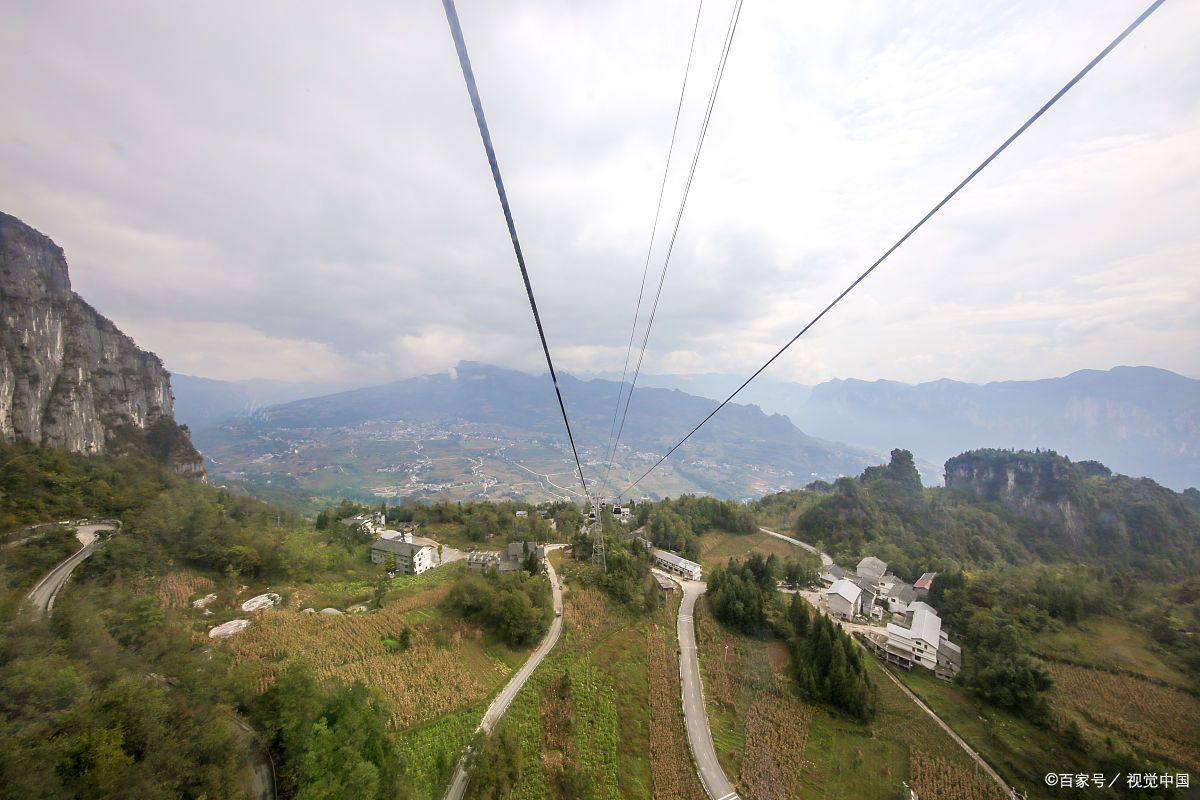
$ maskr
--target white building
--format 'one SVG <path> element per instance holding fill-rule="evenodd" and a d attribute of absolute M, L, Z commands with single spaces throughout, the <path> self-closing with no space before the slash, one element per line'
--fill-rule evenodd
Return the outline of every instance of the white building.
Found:
<path fill-rule="evenodd" d="M 853 582 L 843 578 L 834 581 L 825 594 L 828 608 L 831 615 L 849 619 L 861 613 L 861 600 L 862 590 Z"/>
<path fill-rule="evenodd" d="M 346 518 L 341 523 L 350 528 L 356 528 L 372 535 L 376 535 L 384 529 L 385 522 L 384 513 L 378 512 L 367 512 Z"/>
<path fill-rule="evenodd" d="M 413 536 L 413 526 L 406 526 L 402 531 L 384 530 L 371 547 L 371 559 L 374 564 L 387 564 L 389 554 L 395 556 L 396 571 L 408 574 L 419 574 L 441 564 L 437 542 L 431 539 Z"/>
<path fill-rule="evenodd" d="M 882 581 L 878 600 L 886 605 L 888 611 L 894 614 L 906 614 L 910 605 L 917 599 L 917 593 L 913 586 L 893 575 L 886 575 Z"/>
<path fill-rule="evenodd" d="M 891 623 L 886 628 L 885 658 L 906 667 L 917 665 L 935 672 L 940 677 L 953 677 L 961 667 L 961 650 L 959 646 L 950 642 L 947 635 L 941 629 L 941 620 L 934 609 L 922 601 L 911 602 L 903 624 Z"/>
<path fill-rule="evenodd" d="M 700 580 L 702 575 L 702 569 L 701 565 L 686 559 L 674 553 L 659 549 L 653 549 L 653 555 L 657 566 L 664 570 L 691 580 Z"/>

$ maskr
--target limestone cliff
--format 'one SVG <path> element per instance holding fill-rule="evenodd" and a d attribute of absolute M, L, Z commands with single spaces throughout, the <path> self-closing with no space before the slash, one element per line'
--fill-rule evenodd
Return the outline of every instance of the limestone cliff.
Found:
<path fill-rule="evenodd" d="M 1148 479 L 1123 476 L 1094 461 L 1074 462 L 1052 451 L 1029 452 L 987 449 L 966 452 L 945 462 L 946 489 L 988 504 L 996 504 L 1006 517 L 1019 524 L 1020 534 L 1033 552 L 1060 557 L 1066 551 L 1082 557 L 1123 560 L 1127 564 L 1141 563 L 1165 571 L 1196 563 L 1200 552 L 1200 515 L 1190 496 L 1175 492 Z"/>
<path fill-rule="evenodd" d="M 203 476 L 202 461 L 185 428 L 176 425 L 173 415 L 170 377 L 157 355 L 139 349 L 133 341 L 72 291 L 64 252 L 52 240 L 12 216 L 0 213 L 0 440 L 21 441 L 83 453 L 147 452 L 180 473 Z"/>

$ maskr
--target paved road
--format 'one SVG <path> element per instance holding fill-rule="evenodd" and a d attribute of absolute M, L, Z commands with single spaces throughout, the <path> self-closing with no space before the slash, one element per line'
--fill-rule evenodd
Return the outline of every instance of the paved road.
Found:
<path fill-rule="evenodd" d="M 54 601 L 59 591 L 69 578 L 76 567 L 93 553 L 99 532 L 115 530 L 114 524 L 85 524 L 76 528 L 76 536 L 83 545 L 81 549 L 57 565 L 30 591 L 28 598 L 34 605 L 36 614 L 48 613 L 52 610 Z"/>
<path fill-rule="evenodd" d="M 718 760 L 709 725 L 699 667 L 693 616 L 696 600 L 706 591 L 706 584 L 698 581 L 688 581 L 658 570 L 654 571 L 680 584 L 683 590 L 677 625 L 677 633 L 680 651 L 681 699 L 689 741 L 697 767 L 697 772 L 708 796 L 714 800 L 737 800 L 738 796 Z"/>
<path fill-rule="evenodd" d="M 883 663 L 882 670 L 893 683 L 921 709 L 931 717 L 1002 789 L 1007 796 L 1016 797 L 1015 793 L 991 766 L 927 705 L 892 674 L 887 665 Z M 803 542 L 760 527 L 759 530 L 772 536 L 792 543 L 808 551 L 820 556 L 823 566 L 828 566 L 833 560 L 826 554 Z M 877 636 L 881 632 L 878 627 L 861 624 L 840 619 L 835 621 L 850 634 L 857 632 L 868 636 Z M 815 592 L 799 591 L 802 596 L 821 613 L 828 614 L 820 594 Z M 856 638 L 854 641 L 861 646 Z"/>
<path fill-rule="evenodd" d="M 760 527 L 759 530 L 773 537 L 790 543 L 818 556 L 821 559 L 822 567 L 826 567 L 833 563 L 831 557 L 809 544 L 785 535 Z"/>
<path fill-rule="evenodd" d="M 531 675 L 558 641 L 562 627 L 562 616 L 555 616 L 547 633 L 538 647 L 490 704 L 475 732 L 489 733 L 504 715 Z M 468 784 L 467 762 L 471 754 L 469 750 L 459 761 L 445 796 L 445 800 L 462 800 Z M 558 584 L 558 577 L 549 559 L 544 561 L 552 587 L 554 607 L 562 610 L 562 594 Z M 559 549 L 567 545 L 547 545 L 547 550 Z"/>
<path fill-rule="evenodd" d="M 247 787 L 253 800 L 275 800 L 277 796 L 274 768 L 270 753 L 251 726 L 239 716 L 234 716 L 232 721 L 239 731 L 238 737 L 249 754 L 245 766 Z"/>

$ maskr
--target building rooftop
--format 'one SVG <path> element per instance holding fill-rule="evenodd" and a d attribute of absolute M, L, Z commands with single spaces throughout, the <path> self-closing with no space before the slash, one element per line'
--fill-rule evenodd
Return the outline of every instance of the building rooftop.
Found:
<path fill-rule="evenodd" d="M 410 556 L 419 551 L 425 549 L 435 549 L 435 545 L 422 542 L 405 542 L 394 539 L 380 538 L 372 545 L 372 549 L 388 551 L 399 555 Z"/>
<path fill-rule="evenodd" d="M 854 583 L 845 579 L 837 579 L 829 588 L 826 592 L 827 595 L 836 595 L 840 596 L 852 604 L 858 600 L 861 594 L 861 589 Z"/>
<path fill-rule="evenodd" d="M 657 573 L 652 573 L 652 574 L 660 589 L 667 590 L 674 590 L 676 587 L 675 583 L 669 579 Z"/>
<path fill-rule="evenodd" d="M 660 549 L 655 549 L 653 552 L 655 557 L 663 560 L 679 568 L 692 571 L 701 569 L 701 565 L 686 559 L 674 553 Z"/>
<path fill-rule="evenodd" d="M 932 583 L 937 574 L 936 572 L 924 572 L 914 585 L 915 589 L 927 591 L 931 589 Z"/>
<path fill-rule="evenodd" d="M 869 556 L 862 559 L 859 563 L 857 569 L 859 575 L 874 575 L 877 579 L 887 572 L 887 563 L 878 558 L 873 556 Z"/>
<path fill-rule="evenodd" d="M 941 638 L 941 622 L 940 618 L 934 609 L 924 602 L 917 601 L 910 604 L 909 609 L 905 617 L 905 624 L 890 623 L 887 628 L 890 635 L 894 629 L 897 634 L 906 638 L 924 641 L 931 648 L 937 651 Z"/>

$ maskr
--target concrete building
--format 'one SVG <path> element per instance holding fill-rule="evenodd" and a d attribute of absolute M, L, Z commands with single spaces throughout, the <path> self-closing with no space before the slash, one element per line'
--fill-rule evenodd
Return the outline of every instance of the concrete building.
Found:
<path fill-rule="evenodd" d="M 905 614 L 909 609 L 910 604 L 917 600 L 917 593 L 913 586 L 893 575 L 889 575 L 884 578 L 878 599 L 881 604 L 886 605 L 888 611 L 894 614 Z"/>
<path fill-rule="evenodd" d="M 534 553 L 539 560 L 544 559 L 546 555 L 545 545 L 534 542 L 510 542 L 501 553 L 501 562 L 499 566 L 500 571 L 514 571 L 523 568 L 529 553 Z"/>
<path fill-rule="evenodd" d="M 383 530 L 386 523 L 383 512 L 367 512 L 349 517 L 342 520 L 343 525 L 350 528 L 355 528 L 372 535 L 377 535 Z"/>
<path fill-rule="evenodd" d="M 660 591 L 664 593 L 669 593 L 673 592 L 677 589 L 675 582 L 657 573 L 652 573 L 652 575 L 657 584 Z"/>
<path fill-rule="evenodd" d="M 825 594 L 828 609 L 831 615 L 847 619 L 851 619 L 862 611 L 861 598 L 862 592 L 858 585 L 845 578 L 834 581 Z"/>
<path fill-rule="evenodd" d="M 395 567 L 397 571 L 407 574 L 419 574 L 440 564 L 437 553 L 436 545 L 428 543 L 428 541 L 418 542 L 381 538 L 371 546 L 371 561 L 378 564 L 387 564 L 389 554 L 395 555 Z"/>
<path fill-rule="evenodd" d="M 868 578 L 875 582 L 879 582 L 887 572 L 887 563 L 873 556 L 869 556 L 862 559 L 857 566 L 857 574 L 859 578 Z"/>
<path fill-rule="evenodd" d="M 690 580 L 700 580 L 702 575 L 702 569 L 701 565 L 686 559 L 674 553 L 660 549 L 654 549 L 653 554 L 657 567 Z"/>
<path fill-rule="evenodd" d="M 924 596 L 931 589 L 933 581 L 937 574 L 936 572 L 924 572 L 914 585 L 914 588 L 920 596 Z"/>
<path fill-rule="evenodd" d="M 847 577 L 847 572 L 841 567 L 836 564 L 831 563 L 823 569 L 820 575 L 821 581 L 827 585 L 831 585 L 836 581 Z"/>
<path fill-rule="evenodd" d="M 934 609 L 922 601 L 915 601 L 910 604 L 903 623 L 892 623 L 887 626 L 886 637 L 880 654 L 888 661 L 909 669 L 913 666 L 920 666 L 934 672 L 939 677 L 950 679 L 961 669 L 961 650 L 959 646 L 949 641 L 947 634 L 941 630 L 941 620 Z"/>
<path fill-rule="evenodd" d="M 481 551 L 468 554 L 467 559 L 468 570 L 475 571 L 499 570 L 501 562 L 500 552 L 495 551 Z"/>

